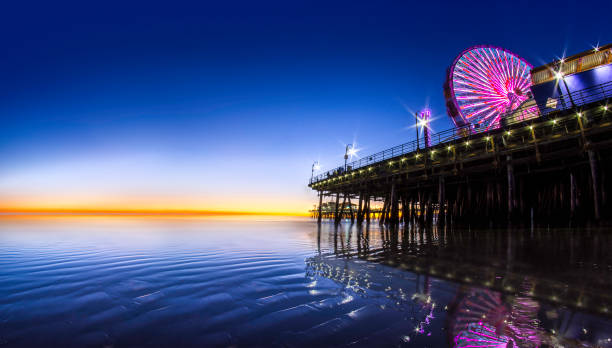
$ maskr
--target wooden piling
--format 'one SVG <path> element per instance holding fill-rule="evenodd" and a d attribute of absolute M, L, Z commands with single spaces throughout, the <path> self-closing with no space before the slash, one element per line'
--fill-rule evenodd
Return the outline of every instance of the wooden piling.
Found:
<path fill-rule="evenodd" d="M 426 206 L 424 200 L 425 196 L 423 192 L 420 192 L 419 195 L 419 209 L 420 207 L 419 223 L 422 225 L 424 225 L 425 221 L 425 210 Z"/>
<path fill-rule="evenodd" d="M 366 216 L 366 223 L 369 224 L 370 222 L 370 213 L 371 215 L 370 205 L 371 197 L 368 195 L 366 195 L 367 198 L 366 203 L 366 207 L 365 212 Z"/>
<path fill-rule="evenodd" d="M 390 216 L 389 223 L 393 225 L 397 224 L 399 222 L 398 211 L 398 203 L 396 189 L 396 184 L 394 181 L 391 186 L 390 205 Z"/>
<path fill-rule="evenodd" d="M 600 203 L 599 197 L 600 193 L 599 192 L 599 182 L 597 166 L 597 160 L 595 151 L 590 149 L 586 152 L 588 152 L 589 163 L 591 172 L 592 185 L 593 205 L 594 217 L 597 222 L 600 218 L 600 206 L 599 201 Z"/>
<path fill-rule="evenodd" d="M 576 216 L 576 184 L 575 175 L 573 171 L 570 171 L 569 177 L 570 179 L 570 224 L 573 222 Z"/>
<path fill-rule="evenodd" d="M 339 191 L 336 195 L 336 200 L 334 210 L 335 208 L 335 212 L 333 218 L 337 223 L 339 220 L 339 199 L 340 195 Z"/>
<path fill-rule="evenodd" d="M 345 192 L 342 204 L 340 208 L 340 210 L 339 214 L 336 214 L 336 219 L 335 223 L 337 224 L 340 223 L 341 219 L 343 218 L 345 205 L 346 203 L 347 194 Z"/>
<path fill-rule="evenodd" d="M 388 197 L 385 197 L 383 204 L 383 205 L 379 220 L 379 224 L 382 225 L 386 222 L 388 206 L 389 206 L 389 201 Z"/>
<path fill-rule="evenodd" d="M 511 221 L 513 217 L 513 211 L 515 200 L 515 182 L 513 165 L 512 160 L 512 156 L 508 155 L 506 158 L 507 164 L 507 197 L 508 203 L 507 207 L 508 221 Z"/>
<path fill-rule="evenodd" d="M 443 225 L 445 221 L 446 216 L 445 211 L 445 181 L 444 176 L 440 176 L 438 180 L 438 224 Z"/>
<path fill-rule="evenodd" d="M 322 217 L 322 204 L 323 192 L 321 191 L 319 191 L 319 199 L 318 214 L 317 219 L 318 223 L 321 223 Z"/>
<path fill-rule="evenodd" d="M 363 206 L 362 208 L 363 202 L 363 193 L 361 192 L 359 192 L 359 200 L 357 216 L 357 223 L 360 224 L 361 224 L 363 220 L 363 215 L 362 217 L 363 211 Z"/>
<path fill-rule="evenodd" d="M 350 194 L 348 194 L 348 202 L 350 214 L 350 217 L 352 224 L 355 220 L 355 216 L 351 201 Z"/>

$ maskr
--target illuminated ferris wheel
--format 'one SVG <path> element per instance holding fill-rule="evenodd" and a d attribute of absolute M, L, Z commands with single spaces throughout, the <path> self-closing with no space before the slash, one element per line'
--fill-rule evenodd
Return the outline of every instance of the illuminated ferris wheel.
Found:
<path fill-rule="evenodd" d="M 475 132 L 488 130 L 499 127 L 501 116 L 518 108 L 521 103 L 529 98 L 531 82 L 530 73 L 532 66 L 520 57 L 502 48 L 491 46 L 474 46 L 462 52 L 451 65 L 445 86 L 445 94 L 448 112 L 457 126 L 463 126 L 470 125 L 471 130 Z"/>

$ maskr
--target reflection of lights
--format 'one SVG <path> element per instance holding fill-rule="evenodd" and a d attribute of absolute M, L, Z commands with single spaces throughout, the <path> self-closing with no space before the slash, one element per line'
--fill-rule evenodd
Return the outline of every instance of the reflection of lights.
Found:
<path fill-rule="evenodd" d="M 458 334 L 454 339 L 456 347 L 498 347 L 500 348 L 512 346 L 516 346 L 516 343 L 510 338 L 506 336 L 497 334 L 495 328 L 480 321 L 476 323 L 470 323 L 467 328 Z"/>
<path fill-rule="evenodd" d="M 457 304 L 451 320 L 451 328 L 455 343 L 454 347 L 472 347 L 481 346 L 505 348 L 510 346 L 517 347 L 529 346 L 538 347 L 539 343 L 537 324 L 533 320 L 539 308 L 535 302 L 522 298 L 517 298 L 512 301 L 510 309 L 504 302 L 500 293 L 488 290 L 478 290 L 474 289 Z"/>
<path fill-rule="evenodd" d="M 563 311 L 555 317 L 547 315 L 546 321 L 542 321 L 544 311 L 534 317 L 531 313 L 539 313 L 534 305 L 547 296 L 540 290 L 539 301 L 528 300 L 520 294 L 534 293 L 528 289 L 534 289 L 536 285 L 522 286 L 511 284 L 517 293 L 509 297 L 491 290 L 491 294 L 500 294 L 499 298 L 495 298 L 491 295 L 477 295 L 483 292 L 478 284 L 474 287 L 463 285 L 460 291 L 465 291 L 466 300 L 459 303 L 447 304 L 448 299 L 443 298 L 443 303 L 436 295 L 436 286 L 434 282 L 432 290 L 434 297 L 430 303 L 430 308 L 425 307 L 423 302 L 427 303 L 427 295 L 409 302 L 410 296 L 415 292 L 414 287 L 409 287 L 393 283 L 395 293 L 384 293 L 380 291 L 390 284 L 382 281 L 381 283 L 378 271 L 365 266 L 360 266 L 360 260 L 365 258 L 369 255 L 375 255 L 372 260 L 377 263 L 383 260 L 394 260 L 405 269 L 406 264 L 401 263 L 404 259 L 386 258 L 395 256 L 397 254 L 384 255 L 378 254 L 378 244 L 380 240 L 378 234 L 373 234 L 368 241 L 368 248 L 373 247 L 356 255 L 347 253 L 348 262 L 342 259 L 337 264 L 348 264 L 347 268 L 333 267 L 333 280 L 345 285 L 345 289 L 352 291 L 363 291 L 351 294 L 355 297 L 354 303 L 358 298 L 362 302 L 360 297 L 381 299 L 378 305 L 388 302 L 386 310 L 413 310 L 424 316 L 419 318 L 415 315 L 415 321 L 406 321 L 403 334 L 412 336 L 412 341 L 424 338 L 432 330 L 425 325 L 423 335 L 410 330 L 410 325 L 414 329 L 433 305 L 433 301 L 438 301 L 436 310 L 443 313 L 437 315 L 438 319 L 431 319 L 434 326 L 441 321 L 448 319 L 448 328 L 452 346 L 463 347 L 470 341 L 473 345 L 482 344 L 484 337 L 478 337 L 478 342 L 465 340 L 468 333 L 462 336 L 461 344 L 453 344 L 452 339 L 465 330 L 470 323 L 481 323 L 497 331 L 492 335 L 497 339 L 506 339 L 510 342 L 515 341 L 514 347 L 537 347 L 539 342 L 544 346 L 560 346 L 549 344 L 551 342 L 557 342 L 565 343 L 564 335 L 558 336 L 553 340 L 549 330 L 555 320 L 566 320 L 557 318 Z M 582 326 L 589 326 L 589 322 L 579 326 L 572 325 L 571 335 L 575 335 L 574 339 L 592 339 L 577 336 Z M 490 280 L 496 284 L 496 288 L 501 285 L 505 286 L 500 279 L 507 279 L 494 273 L 490 275 Z M 336 304 L 344 298 L 347 292 L 334 295 Z M 488 279 L 483 279 L 479 276 L 474 276 L 472 282 L 481 284 Z M 355 250 L 355 242 L 351 239 L 347 245 L 347 250 Z M 438 274 L 450 276 L 445 268 L 436 268 Z M 334 263 L 333 258 L 319 258 L 317 262 L 327 262 Z M 593 331 L 589 328 L 589 335 L 598 334 L 599 329 L 593 326 Z M 467 274 L 462 274 L 458 271 L 455 278 L 464 279 Z M 432 271 L 432 266 L 428 265 L 421 269 Z M 548 303 L 543 309 L 547 309 L 556 305 Z M 418 293 L 423 290 L 418 283 L 417 288 Z M 326 242 L 328 237 L 323 234 L 321 238 Z M 364 239 L 365 235 L 359 235 L 355 238 Z M 602 342 L 607 338 L 597 336 Z M 600 304 L 599 314 L 604 315 L 601 311 L 602 304 Z M 497 347 L 499 343 L 495 344 L 491 343 L 491 347 Z M 576 303 L 579 299 L 575 297 L 572 302 Z M 341 231 L 343 238 L 345 231 Z M 316 276 L 323 276 L 319 272 Z M 369 290 L 371 283 L 373 290 Z M 379 243 L 388 243 L 383 240 Z M 450 306 L 452 311 L 447 312 Z M 369 250 L 375 250 L 372 254 Z M 457 298 L 461 298 L 461 292 Z M 431 335 L 437 335 L 435 331 Z M 584 301 L 585 306 L 589 303 Z M 354 264 L 351 259 L 356 260 Z M 413 264 L 407 266 L 412 268 Z M 322 295 L 313 293 L 311 295 Z M 403 238 L 400 233 L 399 238 Z M 390 243 L 394 243 L 392 238 Z M 366 276 L 371 273 L 371 277 Z M 525 342 L 535 342 L 530 344 Z"/>
<path fill-rule="evenodd" d="M 350 302 L 354 299 L 353 296 L 349 295 L 342 299 L 343 300 L 339 303 L 341 304 L 345 304 Z"/>

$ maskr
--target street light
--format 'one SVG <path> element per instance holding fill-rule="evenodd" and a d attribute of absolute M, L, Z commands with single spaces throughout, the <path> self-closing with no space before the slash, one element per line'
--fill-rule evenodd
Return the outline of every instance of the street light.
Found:
<path fill-rule="evenodd" d="M 424 144 L 426 148 L 430 146 L 429 125 L 428 125 L 430 120 L 431 114 L 431 109 L 425 108 L 420 112 L 421 118 L 418 112 L 415 113 L 416 133 L 417 137 L 416 142 L 417 140 L 417 150 L 420 148 L 419 129 L 423 132 Z"/>
<path fill-rule="evenodd" d="M 317 171 L 320 170 L 320 166 L 318 161 L 315 161 L 312 166 L 311 181 L 312 182 L 314 175 L 314 171 L 317 170 Z"/>
<path fill-rule="evenodd" d="M 347 144 L 345 149 L 345 153 L 344 157 L 345 161 L 344 169 L 346 172 L 347 168 L 347 161 L 350 155 L 351 157 L 356 154 L 356 151 L 353 145 L 354 144 Z"/>
<path fill-rule="evenodd" d="M 570 91 L 566 81 L 565 78 L 564 74 L 562 72 L 562 67 L 560 66 L 558 71 L 554 74 L 556 79 L 558 80 L 562 80 L 563 83 L 570 100 L 572 107 L 575 107 L 575 103 L 574 102 Z"/>

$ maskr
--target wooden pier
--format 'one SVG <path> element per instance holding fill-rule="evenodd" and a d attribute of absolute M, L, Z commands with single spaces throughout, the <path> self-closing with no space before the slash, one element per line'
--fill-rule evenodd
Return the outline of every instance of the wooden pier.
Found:
<path fill-rule="evenodd" d="M 312 213 L 320 221 L 324 218 L 332 219 L 337 223 L 347 218 L 360 224 L 375 219 L 384 224 L 414 223 L 433 224 L 455 223 L 486 226 L 513 224 L 535 224 L 568 225 L 595 223 L 612 218 L 610 191 L 612 180 L 612 103 L 608 104 L 612 96 L 612 82 L 607 82 L 585 95 L 582 104 L 579 95 L 571 94 L 572 103 L 579 106 L 550 112 L 528 121 L 509 122 L 500 128 L 484 132 L 474 133 L 468 129 L 457 128 L 431 135 L 431 146 L 415 141 L 397 146 L 312 178 L 309 186 L 319 194 L 319 208 Z M 325 211 L 321 209 L 325 201 L 336 209 Z M 378 210 L 374 210 L 372 204 L 378 200 L 383 206 Z M 353 208 L 352 202 L 357 209 L 344 210 L 346 203 Z"/>

